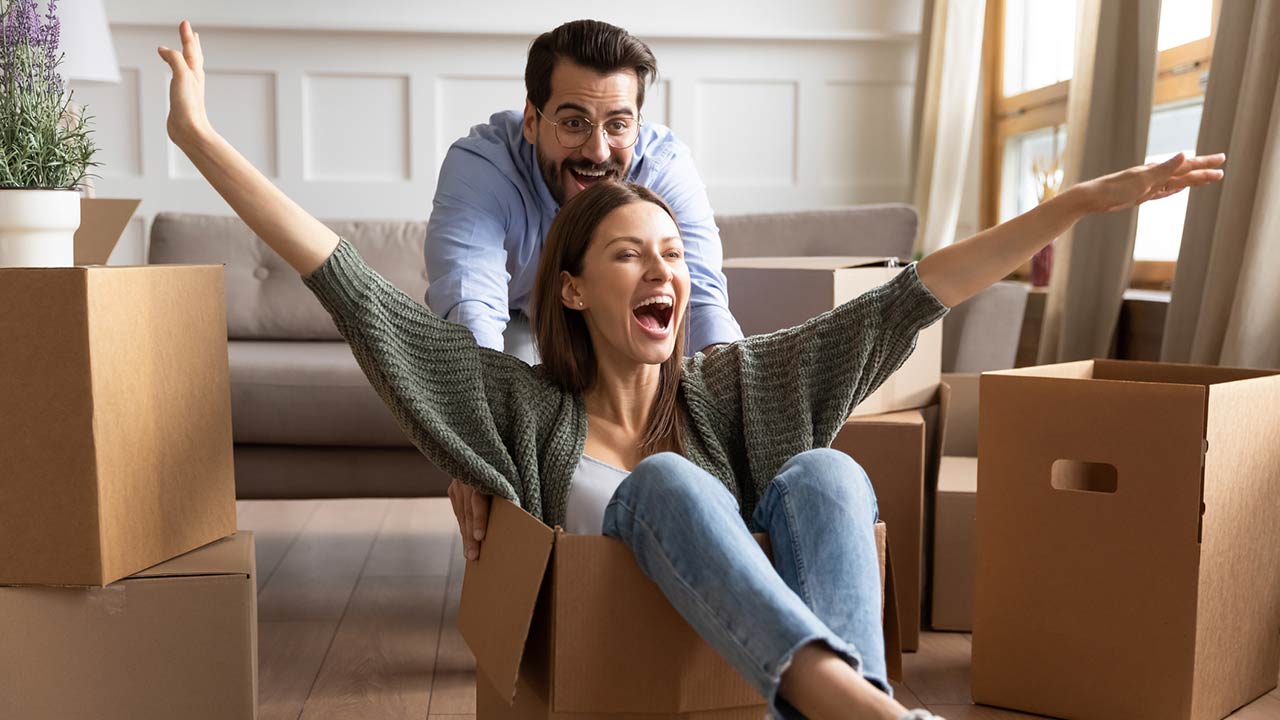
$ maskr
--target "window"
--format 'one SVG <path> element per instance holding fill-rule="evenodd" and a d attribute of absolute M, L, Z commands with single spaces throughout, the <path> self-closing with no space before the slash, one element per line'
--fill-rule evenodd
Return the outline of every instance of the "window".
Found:
<path fill-rule="evenodd" d="M 1037 173 L 1056 166 L 1070 134 L 1064 123 L 1074 59 L 1078 3 L 1071 0 L 1051 3 L 1040 0 L 989 0 L 985 60 L 988 84 L 983 182 L 983 225 L 989 226 L 1031 209 L 1039 200 Z M 1194 152 L 1212 52 L 1212 31 L 1218 0 L 1163 0 L 1158 38 L 1159 59 L 1147 153 L 1148 163 L 1166 158 L 1179 151 Z M 1180 242 L 1187 197 L 1186 192 L 1140 208 L 1135 253 L 1134 285 L 1164 287 L 1171 281 Z"/>

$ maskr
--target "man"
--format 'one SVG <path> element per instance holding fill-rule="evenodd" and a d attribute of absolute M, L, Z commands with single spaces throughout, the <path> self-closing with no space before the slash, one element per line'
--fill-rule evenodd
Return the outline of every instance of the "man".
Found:
<path fill-rule="evenodd" d="M 642 184 L 660 194 L 676 213 L 692 283 L 689 305 L 690 338 L 685 346 L 695 351 L 738 340 L 743 334 L 728 309 L 720 241 L 704 186 L 694 167 L 689 149 L 665 127 L 643 123 L 641 113 L 646 85 L 656 75 L 656 60 L 648 46 L 622 29 L 602 22 L 580 19 L 538 36 L 530 47 L 525 72 L 527 98 L 523 112 L 498 113 L 451 146 L 442 165 L 426 237 L 425 254 L 429 274 L 428 305 L 440 316 L 469 326 L 480 345 L 508 352 L 534 364 L 536 355 L 528 325 L 532 289 L 546 232 L 562 204 L 593 183 L 621 178 Z M 477 557 L 487 522 L 488 499 L 455 480 L 448 489 L 469 559 Z"/>
<path fill-rule="evenodd" d="M 500 112 L 453 144 L 443 162 L 426 237 L 426 260 L 429 273 L 428 305 L 439 315 L 468 326 L 480 344 L 537 362 L 528 327 L 530 295 L 545 235 L 560 206 L 590 184 L 608 179 L 626 179 L 652 188 L 671 205 L 677 216 L 692 280 L 689 347 L 693 352 L 743 337 L 728 308 L 719 238 L 710 204 L 687 147 L 662 126 L 642 123 L 641 114 L 646 85 L 656 73 L 656 60 L 646 45 L 622 29 L 602 22 L 583 20 L 567 23 L 538 37 L 530 47 L 525 74 L 527 97 L 523 113 Z"/>

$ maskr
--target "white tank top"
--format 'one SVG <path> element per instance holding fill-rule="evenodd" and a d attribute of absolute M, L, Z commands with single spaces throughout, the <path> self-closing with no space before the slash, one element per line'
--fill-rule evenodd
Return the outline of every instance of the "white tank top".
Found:
<path fill-rule="evenodd" d="M 630 473 L 584 454 L 574 472 L 568 498 L 563 528 L 567 533 L 590 535 L 601 535 L 605 510 L 617 488 Z"/>

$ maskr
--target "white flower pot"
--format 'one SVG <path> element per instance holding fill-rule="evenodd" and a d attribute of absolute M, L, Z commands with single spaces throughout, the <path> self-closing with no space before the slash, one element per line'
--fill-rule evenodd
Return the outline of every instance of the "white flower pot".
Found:
<path fill-rule="evenodd" d="M 80 224 L 80 192 L 71 190 L 0 189 L 0 267 L 71 267 L 74 263 L 74 235 Z"/>

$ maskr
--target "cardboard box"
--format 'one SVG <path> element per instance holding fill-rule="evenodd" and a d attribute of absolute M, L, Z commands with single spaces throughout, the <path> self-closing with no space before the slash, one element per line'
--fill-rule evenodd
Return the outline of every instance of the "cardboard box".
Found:
<path fill-rule="evenodd" d="M 973 606 L 976 536 L 977 457 L 942 457 L 936 495 L 935 511 L 931 625 L 938 630 L 969 632 L 973 630 Z"/>
<path fill-rule="evenodd" d="M 858 257 L 772 257 L 726 259 L 722 266 L 728 282 L 730 309 L 746 335 L 760 334 L 798 325 L 812 318 L 889 281 L 902 270 L 895 259 Z M 942 323 L 938 322 L 919 333 L 916 349 L 899 370 L 855 409 L 853 415 L 870 415 L 923 407 L 931 403 L 939 383 L 941 366 Z"/>
<path fill-rule="evenodd" d="M 1221 718 L 1274 688 L 1280 666 L 1280 395 L 1280 372 L 1199 366 L 1096 360 L 982 374 L 978 492 L 977 565 L 972 670 L 974 701 L 1060 717 L 1172 720 Z"/>
<path fill-rule="evenodd" d="M 248 720 L 256 717 L 256 590 L 253 535 L 243 531 L 102 588 L 0 587 L 0 685 L 0 718 L 93 718 L 97 720 L 137 720 L 143 718 L 182 718 L 186 720 Z"/>
<path fill-rule="evenodd" d="M 971 632 L 972 617 L 976 538 L 976 503 L 978 436 L 978 401 L 979 375 L 943 373 L 942 380 L 951 390 L 945 440 L 935 496 L 935 503 L 932 577 L 930 603 L 932 628 L 939 630 Z"/>
<path fill-rule="evenodd" d="M 926 447 L 925 421 L 920 411 L 913 410 L 882 415 L 850 418 L 832 444 L 832 448 L 844 452 L 860 464 L 867 473 L 875 490 L 880 519 L 893 529 L 888 541 L 891 549 L 902 649 L 909 652 L 918 649 L 921 618 L 922 556 Z"/>
<path fill-rule="evenodd" d="M 74 236 L 73 261 L 75 265 L 105 265 L 141 201 L 136 199 L 81 198 L 81 223 Z"/>
<path fill-rule="evenodd" d="M 104 585 L 235 532 L 235 504 L 222 266 L 146 266 L 30 269 L 0 269 L 0 523 L 0 584 Z"/>
<path fill-rule="evenodd" d="M 978 457 L 979 383 L 980 375 L 976 373 L 942 373 L 942 382 L 950 388 L 950 399 L 946 427 L 946 436 L 943 447 L 943 456 Z"/>
<path fill-rule="evenodd" d="M 477 720 L 508 718 L 701 718 L 757 720 L 765 713 L 764 701 L 751 686 L 687 625 L 658 589 L 638 568 L 629 550 L 620 541 L 608 537 L 567 534 L 550 528 L 508 501 L 494 499 L 480 560 L 467 562 L 457 625 L 477 660 Z M 885 612 L 892 675 L 900 678 L 900 658 L 896 653 L 896 618 Z M 886 579 L 886 609 L 891 608 L 892 577 Z M 878 543 L 883 550 L 884 524 L 877 525 Z"/>

